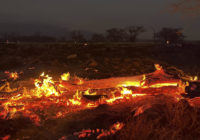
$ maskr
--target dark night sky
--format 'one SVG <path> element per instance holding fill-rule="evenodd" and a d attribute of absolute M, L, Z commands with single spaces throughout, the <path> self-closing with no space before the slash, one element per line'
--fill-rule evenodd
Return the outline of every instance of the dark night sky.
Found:
<path fill-rule="evenodd" d="M 185 29 L 185 33 L 188 39 L 200 39 L 200 33 L 198 30 L 200 23 L 200 17 L 184 17 L 180 14 L 174 13 L 169 12 L 169 5 L 173 3 L 177 0 L 0 0 L 0 30 L 2 31 L 6 30 L 16 32 L 25 32 L 28 30 L 37 32 L 41 27 L 45 30 L 52 30 L 55 28 L 64 29 L 64 28 L 85 30 L 93 32 L 102 32 L 107 29 L 113 27 L 122 27 L 130 25 L 144 25 L 148 29 L 148 33 L 145 33 L 144 38 L 151 38 L 153 28 L 157 31 L 162 27 L 182 27 Z"/>

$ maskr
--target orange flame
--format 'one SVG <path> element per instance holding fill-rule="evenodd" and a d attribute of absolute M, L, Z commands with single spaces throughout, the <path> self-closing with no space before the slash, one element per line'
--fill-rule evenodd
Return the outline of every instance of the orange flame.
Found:
<path fill-rule="evenodd" d="M 17 72 L 13 72 L 5 71 L 4 73 L 8 75 L 9 78 L 15 80 L 19 78 L 19 76 Z"/>
<path fill-rule="evenodd" d="M 124 127 L 124 123 L 117 122 L 111 126 L 108 130 L 100 129 L 96 128 L 98 129 L 84 129 L 81 131 L 80 132 L 76 132 L 72 135 L 77 136 L 79 137 L 77 138 L 82 138 L 89 137 L 93 134 L 98 134 L 96 138 L 97 139 L 101 139 L 103 137 L 115 134 L 116 132 L 120 130 Z"/>
<path fill-rule="evenodd" d="M 70 73 L 68 72 L 69 73 L 65 73 L 61 75 L 61 80 L 68 81 L 70 78 Z"/>
<path fill-rule="evenodd" d="M 44 112 L 48 110 L 51 106 L 58 106 L 65 109 L 60 109 L 54 113 L 53 117 L 59 118 L 65 116 L 67 113 L 83 109 L 87 109 L 97 107 L 101 104 L 113 104 L 121 102 L 126 102 L 127 100 L 131 100 L 141 96 L 145 96 L 149 93 L 137 93 L 132 89 L 128 88 L 129 86 L 133 86 L 138 88 L 142 90 L 145 88 L 158 88 L 166 86 L 177 86 L 178 84 L 177 82 L 159 83 L 159 82 L 153 85 L 147 86 L 143 86 L 146 79 L 145 74 L 143 77 L 143 81 L 141 82 L 130 81 L 126 81 L 116 87 L 117 93 L 113 93 L 112 95 L 108 95 L 108 97 L 103 97 L 99 100 L 95 101 L 85 100 L 81 95 L 90 95 L 94 96 L 98 93 L 92 92 L 89 88 L 87 91 L 83 92 L 76 91 L 72 98 L 72 95 L 68 96 L 68 93 L 72 93 L 68 90 L 67 92 L 56 86 L 55 82 L 52 77 L 49 76 L 42 73 L 39 78 L 34 80 L 35 88 L 29 90 L 25 89 L 16 95 L 9 98 L 4 102 L 0 105 L 4 108 L 3 109 L 0 114 L 0 118 L 14 118 L 15 114 L 19 113 L 30 118 L 32 120 L 37 124 L 39 124 L 41 118 L 32 110 L 39 110 Z M 70 74 L 66 73 L 61 76 L 61 79 L 66 81 L 70 79 Z M 158 71 L 162 71 L 162 67 L 158 65 L 155 66 Z M 121 125 L 116 125 L 115 129 L 119 130 Z"/>
<path fill-rule="evenodd" d="M 54 81 L 53 82 L 52 77 L 48 77 L 50 76 L 44 74 L 43 72 L 41 75 L 42 79 L 36 79 L 35 82 L 36 89 L 35 92 L 35 96 L 39 97 L 44 96 L 48 97 L 49 96 L 53 95 L 58 96 L 60 95 L 56 89 Z"/>

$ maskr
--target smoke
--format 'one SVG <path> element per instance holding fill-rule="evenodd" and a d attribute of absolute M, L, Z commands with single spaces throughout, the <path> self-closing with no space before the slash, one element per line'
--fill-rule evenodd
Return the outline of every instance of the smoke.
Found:
<path fill-rule="evenodd" d="M 174 13 L 180 13 L 185 15 L 194 16 L 200 16 L 200 0 L 178 0 L 180 1 L 171 5 L 172 11 Z"/>

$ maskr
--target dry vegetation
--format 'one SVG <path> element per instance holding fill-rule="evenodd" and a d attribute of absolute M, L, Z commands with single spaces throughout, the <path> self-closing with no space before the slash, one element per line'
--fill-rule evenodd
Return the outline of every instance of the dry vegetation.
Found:
<path fill-rule="evenodd" d="M 199 128 L 200 110 L 195 108 L 190 107 L 187 101 L 183 100 L 179 102 L 176 104 L 170 103 L 168 99 L 164 95 L 164 99 L 159 100 L 158 104 L 153 105 L 153 107 L 137 117 L 132 117 L 132 116 L 128 119 L 126 127 L 120 132 L 119 137 L 122 139 L 133 139 L 131 140 L 138 139 L 156 139 L 167 140 L 165 139 L 179 140 L 188 139 L 186 140 L 193 139 L 197 139 L 200 137 Z M 159 102 L 162 101 L 162 104 Z"/>
<path fill-rule="evenodd" d="M 3 75 L 5 70 L 12 71 L 24 71 L 19 80 L 25 80 L 36 77 L 43 71 L 57 77 L 64 72 L 68 72 L 78 76 L 90 79 L 97 79 L 116 76 L 123 76 L 136 75 L 151 72 L 154 70 L 153 64 L 158 63 L 169 69 L 171 66 L 175 66 L 189 74 L 197 75 L 200 70 L 200 64 L 198 61 L 198 55 L 200 48 L 197 46 L 187 46 L 180 48 L 165 48 L 151 44 L 146 45 L 122 44 L 105 44 L 89 44 L 87 47 L 82 44 L 16 44 L 0 45 L 0 65 L 1 75 Z M 65 139 L 73 140 L 79 139 L 72 134 L 87 128 L 93 129 L 100 128 L 107 129 L 111 125 L 117 121 L 125 123 L 125 127 L 114 135 L 102 138 L 105 139 L 117 139 L 126 140 L 131 139 L 135 140 L 140 139 L 177 139 L 198 139 L 200 136 L 200 110 L 196 108 L 190 107 L 186 100 L 182 100 L 175 104 L 170 96 L 162 95 L 163 96 L 147 97 L 141 97 L 139 100 L 116 104 L 111 106 L 109 105 L 101 105 L 95 109 L 85 110 L 69 114 L 61 119 L 51 119 L 43 120 L 40 126 L 34 125 L 29 119 L 20 117 L 13 120 L 0 120 L 0 137 L 11 135 L 11 139 L 35 139 L 42 140 L 47 139 L 51 140 L 58 139 L 65 136 Z M 147 106 L 152 106 L 139 116 L 134 116 L 135 113 L 138 107 L 144 107 Z M 95 139 L 97 135 L 95 134 L 82 139 Z M 181 73 L 176 68 L 172 73 Z M 36 69 L 30 70 L 33 66 Z"/>
<path fill-rule="evenodd" d="M 48 70 L 53 73 L 60 73 L 68 71 L 71 73 L 79 75 L 82 77 L 93 78 L 100 78 L 114 76 L 129 75 L 133 75 L 152 71 L 154 69 L 153 64 L 155 63 L 159 63 L 165 66 L 175 66 L 187 73 L 197 74 L 200 65 L 198 61 L 199 49 L 198 45 L 194 46 L 187 45 L 183 47 L 179 48 L 167 48 L 161 47 L 152 43 L 128 44 L 122 44 L 118 43 L 114 44 L 110 43 L 89 44 L 87 47 L 82 44 L 41 44 L 33 43 L 31 44 L 16 44 L 0 45 L 0 57 L 1 61 L 0 63 L 1 71 L 8 70 L 22 70 L 26 68 L 33 67 L 37 68 L 41 73 L 41 70 Z M 98 73 L 94 70 L 98 70 Z"/>
<path fill-rule="evenodd" d="M 40 126 L 36 126 L 29 120 L 25 118 L 20 118 L 13 120 L 1 120 L 0 133 L 2 136 L 7 134 L 11 135 L 13 139 L 46 139 L 58 139 L 64 136 L 67 140 L 78 139 L 73 133 L 81 131 L 83 129 L 94 129 L 98 128 L 103 129 L 107 129 L 114 123 L 118 121 L 124 123 L 125 127 L 120 131 L 113 135 L 107 137 L 103 137 L 103 139 L 111 139 L 109 140 L 118 139 L 124 140 L 128 139 L 132 140 L 149 139 L 163 139 L 161 140 L 170 139 L 174 140 L 181 139 L 198 139 L 200 136 L 199 128 L 200 130 L 200 110 L 195 108 L 190 107 L 187 101 L 183 100 L 177 103 L 173 103 L 171 98 L 167 96 L 158 96 L 154 97 L 142 98 L 136 102 L 133 101 L 125 103 L 116 104 L 111 106 L 107 105 L 102 105 L 94 109 L 90 110 L 86 110 L 70 114 L 65 117 L 61 119 L 55 119 L 45 120 Z M 148 109 L 142 114 L 138 116 L 134 116 L 136 108 L 145 106 L 150 104 L 152 107 Z M 98 134 L 94 134 L 89 137 L 83 138 L 81 139 L 96 139 L 97 135 Z"/>

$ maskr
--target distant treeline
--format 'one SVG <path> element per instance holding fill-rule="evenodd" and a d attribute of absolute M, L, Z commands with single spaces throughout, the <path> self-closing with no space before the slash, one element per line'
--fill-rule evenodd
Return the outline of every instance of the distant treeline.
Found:
<path fill-rule="evenodd" d="M 38 34 L 30 35 L 19 35 L 12 33 L 6 33 L 1 35 L 0 38 L 0 42 L 51 42 L 72 42 L 76 43 L 87 42 L 134 42 L 138 41 L 138 37 L 143 33 L 147 31 L 143 26 L 128 26 L 130 27 L 120 28 L 111 28 L 107 30 L 106 30 L 104 34 L 96 33 L 92 34 L 88 39 L 84 33 L 79 30 L 75 30 L 71 31 L 67 37 L 66 36 L 58 37 L 47 35 Z M 183 41 L 184 37 L 184 36 L 182 32 L 182 28 L 163 28 L 158 32 L 153 32 L 153 38 L 150 40 L 157 41 L 158 41 L 166 43 L 175 43 Z"/>

